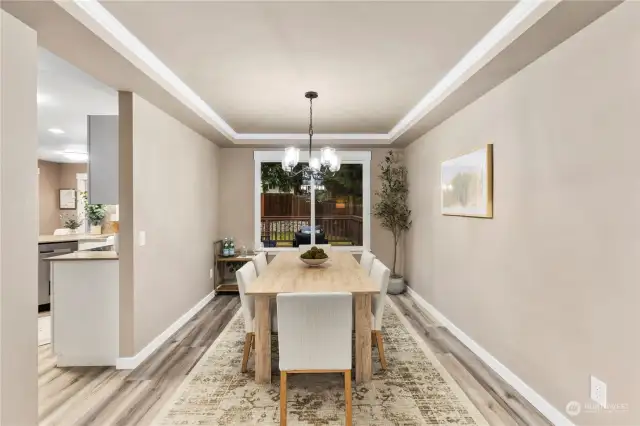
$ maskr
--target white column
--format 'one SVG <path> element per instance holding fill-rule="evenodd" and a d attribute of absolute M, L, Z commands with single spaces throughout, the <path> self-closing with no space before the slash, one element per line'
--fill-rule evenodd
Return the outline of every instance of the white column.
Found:
<path fill-rule="evenodd" d="M 36 426 L 37 422 L 37 317 L 38 216 L 37 207 L 37 37 L 36 32 L 6 12 L 0 10 L 0 246 L 0 425 Z"/>

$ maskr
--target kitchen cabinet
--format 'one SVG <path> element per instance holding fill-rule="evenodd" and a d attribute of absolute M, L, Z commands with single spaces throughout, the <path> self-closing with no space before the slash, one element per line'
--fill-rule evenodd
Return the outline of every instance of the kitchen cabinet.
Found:
<path fill-rule="evenodd" d="M 78 247 L 78 242 L 64 242 L 58 243 L 39 244 L 38 285 L 38 301 L 39 309 L 44 311 L 49 310 L 50 296 L 50 263 L 44 259 L 51 257 L 71 253 L 76 251 Z"/>
<path fill-rule="evenodd" d="M 101 204 L 114 205 L 118 204 L 118 115 L 88 115 L 87 122 L 88 166 L 88 188 L 89 204 Z"/>
<path fill-rule="evenodd" d="M 57 367 L 114 366 L 119 355 L 119 262 L 117 253 L 110 251 L 87 251 L 52 257 L 45 261 L 51 263 L 52 313 L 52 340 L 54 357 Z"/>

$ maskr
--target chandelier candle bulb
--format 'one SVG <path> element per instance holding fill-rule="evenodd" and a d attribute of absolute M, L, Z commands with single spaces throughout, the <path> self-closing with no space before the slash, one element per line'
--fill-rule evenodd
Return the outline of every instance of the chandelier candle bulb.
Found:
<path fill-rule="evenodd" d="M 282 162 L 282 168 L 286 171 L 290 172 L 296 167 L 299 161 L 299 157 L 300 151 L 297 147 L 289 147 L 285 149 L 285 155 Z"/>

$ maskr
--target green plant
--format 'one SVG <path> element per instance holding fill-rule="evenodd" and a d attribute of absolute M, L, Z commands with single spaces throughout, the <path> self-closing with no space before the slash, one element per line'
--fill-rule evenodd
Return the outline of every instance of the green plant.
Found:
<path fill-rule="evenodd" d="M 106 216 L 107 212 L 103 204 L 89 204 L 88 202 L 87 193 L 83 191 L 82 196 L 85 201 L 85 211 L 87 219 L 91 224 L 91 225 L 96 226 L 100 225 Z"/>
<path fill-rule="evenodd" d="M 328 256 L 324 251 L 324 250 L 315 246 L 312 247 L 312 248 L 304 253 L 300 256 L 303 259 L 324 259 L 328 258 Z"/>
<path fill-rule="evenodd" d="M 380 220 L 382 227 L 392 232 L 394 240 L 394 250 L 392 272 L 391 277 L 396 278 L 402 277 L 396 273 L 397 250 L 399 241 L 402 233 L 410 228 L 412 222 L 410 219 L 411 211 L 408 207 L 408 192 L 407 169 L 402 163 L 398 153 L 393 151 L 389 151 L 379 166 L 380 173 L 379 178 L 381 182 L 381 190 L 374 192 L 378 198 L 373 207 L 373 215 Z"/>
<path fill-rule="evenodd" d="M 69 228 L 67 229 L 75 230 L 79 228 L 81 226 L 82 222 L 74 218 L 70 218 L 64 219 L 63 217 L 64 223 L 64 228 Z"/>

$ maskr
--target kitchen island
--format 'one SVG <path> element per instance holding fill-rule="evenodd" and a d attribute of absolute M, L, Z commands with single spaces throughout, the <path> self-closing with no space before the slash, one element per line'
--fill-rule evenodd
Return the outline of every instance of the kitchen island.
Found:
<path fill-rule="evenodd" d="M 100 241 L 106 241 L 108 237 L 115 235 L 113 234 L 68 234 L 64 235 L 39 235 L 39 244 L 59 243 L 68 242 Z"/>
<path fill-rule="evenodd" d="M 119 259 L 116 251 L 78 251 L 45 259 L 51 263 L 51 304 L 52 326 L 52 348 L 56 358 L 58 367 L 82 366 L 114 366 L 118 357 L 119 343 Z"/>
<path fill-rule="evenodd" d="M 42 312 L 50 310 L 50 264 L 45 260 L 48 258 L 74 252 L 80 250 L 87 250 L 93 248 L 107 245 L 109 238 L 114 234 L 77 234 L 57 235 L 39 235 L 39 239 L 38 250 L 39 254 L 38 275 L 38 310 Z"/>

